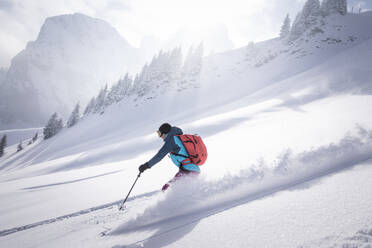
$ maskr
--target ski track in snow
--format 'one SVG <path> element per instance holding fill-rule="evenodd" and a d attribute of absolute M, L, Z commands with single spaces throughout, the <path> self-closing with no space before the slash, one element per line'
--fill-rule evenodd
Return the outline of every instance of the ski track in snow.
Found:
<path fill-rule="evenodd" d="M 79 216 L 92 213 L 99 210 L 108 209 L 120 204 L 122 200 L 114 202 L 94 207 L 76 212 L 69 214 L 50 219 L 45 220 L 38 222 L 22 226 L 3 230 L 0 230 L 0 237 L 9 235 L 18 232 L 45 225 L 54 223 L 60 221 L 66 220 L 70 218 Z M 148 193 L 128 198 L 128 202 L 138 199 L 151 196 L 157 193 L 159 191 L 156 191 Z"/>

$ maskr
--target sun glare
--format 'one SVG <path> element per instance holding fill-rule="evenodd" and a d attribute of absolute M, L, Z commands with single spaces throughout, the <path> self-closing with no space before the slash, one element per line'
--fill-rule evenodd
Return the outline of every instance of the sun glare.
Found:
<path fill-rule="evenodd" d="M 180 29 L 185 28 L 191 29 L 197 32 L 214 26 L 218 23 L 222 23 L 230 30 L 234 31 L 234 26 L 255 14 L 261 9 L 267 6 L 267 1 L 257 0 L 244 1 L 242 0 L 222 1 L 206 0 L 201 1 L 195 0 L 184 1 L 172 0 L 162 0 L 160 1 L 141 1 L 135 2 L 133 10 L 137 20 L 142 20 L 141 25 L 143 30 L 147 30 L 147 32 L 151 32 L 162 39 L 166 39 L 172 35 Z"/>

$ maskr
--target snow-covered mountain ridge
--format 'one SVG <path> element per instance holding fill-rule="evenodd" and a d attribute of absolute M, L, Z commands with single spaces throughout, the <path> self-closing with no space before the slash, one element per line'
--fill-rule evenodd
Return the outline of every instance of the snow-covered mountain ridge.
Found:
<path fill-rule="evenodd" d="M 180 91 L 189 90 L 191 94 L 198 94 L 198 101 L 190 101 L 181 94 L 178 98 L 178 104 L 189 110 L 195 108 L 201 108 L 205 104 L 209 107 L 211 102 L 218 105 L 233 101 L 242 97 L 248 98 L 252 94 L 257 95 L 266 88 L 265 92 L 271 87 L 280 87 L 280 85 L 286 85 L 287 96 L 282 97 L 290 99 L 290 91 L 296 91 L 301 87 L 310 88 L 321 95 L 326 93 L 327 88 L 332 88 L 331 92 L 339 92 L 351 90 L 365 92 L 370 90 L 369 84 L 364 80 L 371 73 L 364 59 L 359 65 L 357 61 L 365 55 L 356 57 L 355 65 L 349 63 L 341 65 L 345 68 L 336 72 L 329 71 L 326 76 L 318 77 L 316 82 L 302 83 L 311 81 L 309 77 L 294 84 L 285 84 L 293 77 L 303 77 L 323 66 L 325 70 L 336 68 L 326 64 L 339 63 L 334 58 L 338 56 L 343 57 L 343 54 L 352 53 L 353 49 L 360 50 L 364 46 L 368 51 L 367 44 L 372 37 L 372 32 L 369 28 L 372 24 L 372 12 L 366 12 L 361 14 L 332 15 L 319 19 L 315 26 L 305 32 L 294 41 L 277 38 L 255 44 L 251 42 L 245 47 L 206 57 L 202 61 L 200 68 L 195 66 L 192 83 L 182 85 L 182 80 L 186 77 L 176 70 L 171 72 L 171 77 L 161 77 L 150 80 L 142 79 L 152 75 L 166 75 L 170 68 L 166 63 L 179 65 L 180 55 L 177 49 L 172 52 L 178 59 L 161 58 L 154 57 L 152 64 L 157 58 L 159 62 L 155 70 L 145 65 L 142 70 L 133 81 L 129 80 L 123 87 L 127 93 L 120 97 L 118 101 L 124 101 L 119 104 L 125 107 L 121 110 L 125 113 L 127 105 L 138 106 L 139 102 L 150 101 L 165 94 L 177 96 Z M 106 98 L 100 99 L 101 105 L 95 108 L 103 109 L 116 102 L 110 98 L 110 94 L 115 94 L 116 88 L 112 88 L 95 98 Z M 210 91 L 219 97 L 210 101 Z M 160 111 L 155 104 L 151 106 L 156 111 Z M 140 90 L 144 86 L 151 89 L 146 91 Z M 347 84 L 351 80 L 354 84 Z"/>
<path fill-rule="evenodd" d="M 6 75 L 7 70 L 4 68 L 0 68 L 0 85 L 1 85 Z"/>
<path fill-rule="evenodd" d="M 106 83 L 116 81 L 125 71 L 132 70 L 136 63 L 136 49 L 130 46 L 126 40 L 120 36 L 118 32 L 105 21 L 93 18 L 80 14 L 70 14 L 47 18 L 36 40 L 28 43 L 26 48 L 13 58 L 12 63 L 4 79 L 1 90 L 1 121 L 4 125 L 8 124 L 23 123 L 29 126 L 42 124 L 54 111 L 63 116 L 67 115 L 76 103 L 86 104 L 92 94 Z"/>

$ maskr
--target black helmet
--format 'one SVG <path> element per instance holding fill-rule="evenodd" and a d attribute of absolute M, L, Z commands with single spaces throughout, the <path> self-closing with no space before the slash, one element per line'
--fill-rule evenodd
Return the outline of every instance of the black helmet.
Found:
<path fill-rule="evenodd" d="M 169 133 L 171 129 L 171 125 L 167 123 L 163 123 L 159 128 L 160 136 L 164 134 L 165 134 Z"/>

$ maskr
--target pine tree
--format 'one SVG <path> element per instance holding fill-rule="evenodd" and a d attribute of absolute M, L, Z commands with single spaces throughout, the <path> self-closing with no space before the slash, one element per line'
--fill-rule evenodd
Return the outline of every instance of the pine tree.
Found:
<path fill-rule="evenodd" d="M 137 92 L 140 86 L 139 74 L 137 72 L 136 74 L 133 81 L 133 86 L 131 90 L 131 94 L 137 94 Z"/>
<path fill-rule="evenodd" d="M 170 80 L 178 80 L 180 75 L 180 71 L 182 66 L 182 52 L 181 47 L 176 47 L 175 49 L 171 51 L 169 59 L 169 63 L 168 68 L 169 66 L 169 74 Z"/>
<path fill-rule="evenodd" d="M 333 14 L 337 14 L 346 15 L 347 13 L 347 0 L 323 0 L 322 4 L 321 5 L 321 11 L 323 16 L 325 16 Z"/>
<path fill-rule="evenodd" d="M 43 128 L 44 139 L 47 139 L 53 136 L 59 132 L 63 127 L 63 123 L 62 119 L 59 119 L 57 113 L 54 113 L 50 118 L 48 121 L 47 125 Z"/>
<path fill-rule="evenodd" d="M 111 87 L 107 94 L 107 97 L 106 97 L 104 106 L 107 107 L 116 102 L 116 99 L 118 94 L 120 79 L 118 82 Z"/>
<path fill-rule="evenodd" d="M 337 8 L 338 12 L 342 15 L 346 15 L 347 13 L 347 0 L 339 0 L 337 3 Z"/>
<path fill-rule="evenodd" d="M 38 138 L 38 133 L 35 133 L 34 138 L 33 136 L 32 140 L 34 143 Z"/>
<path fill-rule="evenodd" d="M 148 95 L 153 94 L 159 89 L 165 89 L 171 86 L 174 81 L 179 78 L 179 73 L 182 61 L 182 56 L 180 48 L 176 48 L 169 52 L 158 51 L 160 52 L 155 55 L 149 64 L 145 64 L 140 73 L 136 76 L 131 89 L 132 92 L 140 97 L 147 95 L 149 99 L 155 95 Z"/>
<path fill-rule="evenodd" d="M 202 68 L 202 61 L 204 50 L 204 46 L 202 41 L 196 49 L 194 55 L 194 67 L 192 73 L 195 79 L 198 78 L 199 78 Z"/>
<path fill-rule="evenodd" d="M 202 67 L 203 47 L 203 43 L 200 43 L 196 49 L 194 51 L 193 47 L 190 47 L 182 69 L 182 78 L 183 82 L 194 82 L 198 81 Z"/>
<path fill-rule="evenodd" d="M 133 82 L 131 78 L 128 73 L 127 73 L 122 80 L 119 81 L 117 90 L 117 94 L 115 98 L 116 103 L 117 102 L 121 101 L 125 97 L 130 95 L 131 88 L 133 87 L 132 84 Z"/>
<path fill-rule="evenodd" d="M 103 111 L 105 103 L 106 95 L 107 97 L 108 88 L 107 83 L 103 89 L 102 88 L 99 94 L 96 99 L 94 108 L 93 109 L 93 113 L 97 113 Z"/>
<path fill-rule="evenodd" d="M 4 151 L 7 144 L 7 136 L 5 135 L 3 135 L 2 139 L 0 141 L 0 156 L 1 158 L 4 154 Z"/>
<path fill-rule="evenodd" d="M 320 15 L 320 4 L 319 0 L 308 0 L 305 4 L 302 13 L 302 17 L 304 20 L 305 28 L 307 29 L 311 27 L 312 26 L 316 25 Z"/>
<path fill-rule="evenodd" d="M 292 26 L 289 39 L 293 41 L 297 39 L 304 33 L 312 27 L 316 25 L 320 16 L 320 5 L 319 0 L 307 0 L 301 12 L 298 13 Z"/>
<path fill-rule="evenodd" d="M 80 107 L 79 103 L 77 103 L 74 109 L 71 114 L 67 123 L 67 127 L 69 128 L 73 126 L 79 121 L 80 115 Z"/>
<path fill-rule="evenodd" d="M 95 105 L 95 97 L 92 97 L 92 98 L 87 105 L 85 111 L 84 110 L 84 115 L 86 115 L 92 112 Z"/>
<path fill-rule="evenodd" d="M 124 76 L 125 77 L 121 79 L 114 85 L 113 85 L 107 95 L 105 103 L 105 106 L 108 106 L 114 103 L 120 102 L 121 100 L 130 95 L 130 93 L 132 85 L 132 80 L 129 75 L 128 73 Z"/>
<path fill-rule="evenodd" d="M 22 142 L 21 140 L 17 147 L 17 152 L 21 151 L 22 149 L 23 151 L 23 147 Z"/>
<path fill-rule="evenodd" d="M 283 22 L 280 32 L 280 38 L 282 39 L 286 38 L 289 34 L 290 33 L 291 25 L 290 21 L 289 14 L 287 14 Z"/>
<path fill-rule="evenodd" d="M 57 133 L 62 130 L 63 126 L 63 121 L 61 117 L 60 119 L 58 119 L 56 127 Z"/>
<path fill-rule="evenodd" d="M 137 73 L 135 79 L 134 83 L 134 87 L 133 89 L 135 94 L 139 95 L 137 96 L 142 96 L 146 94 L 148 91 L 149 85 L 152 78 L 154 73 L 149 71 L 148 69 L 149 65 L 146 63 L 142 68 L 140 73 Z M 155 55 L 153 58 L 151 64 L 150 62 L 150 66 L 153 65 L 151 66 L 155 67 Z"/>
<path fill-rule="evenodd" d="M 305 27 L 303 21 L 301 17 L 302 13 L 303 12 L 299 12 L 296 16 L 296 17 L 293 23 L 290 33 L 289 39 L 292 41 L 296 40 L 297 38 L 301 36 L 301 34 L 305 31 L 304 28 Z"/>

